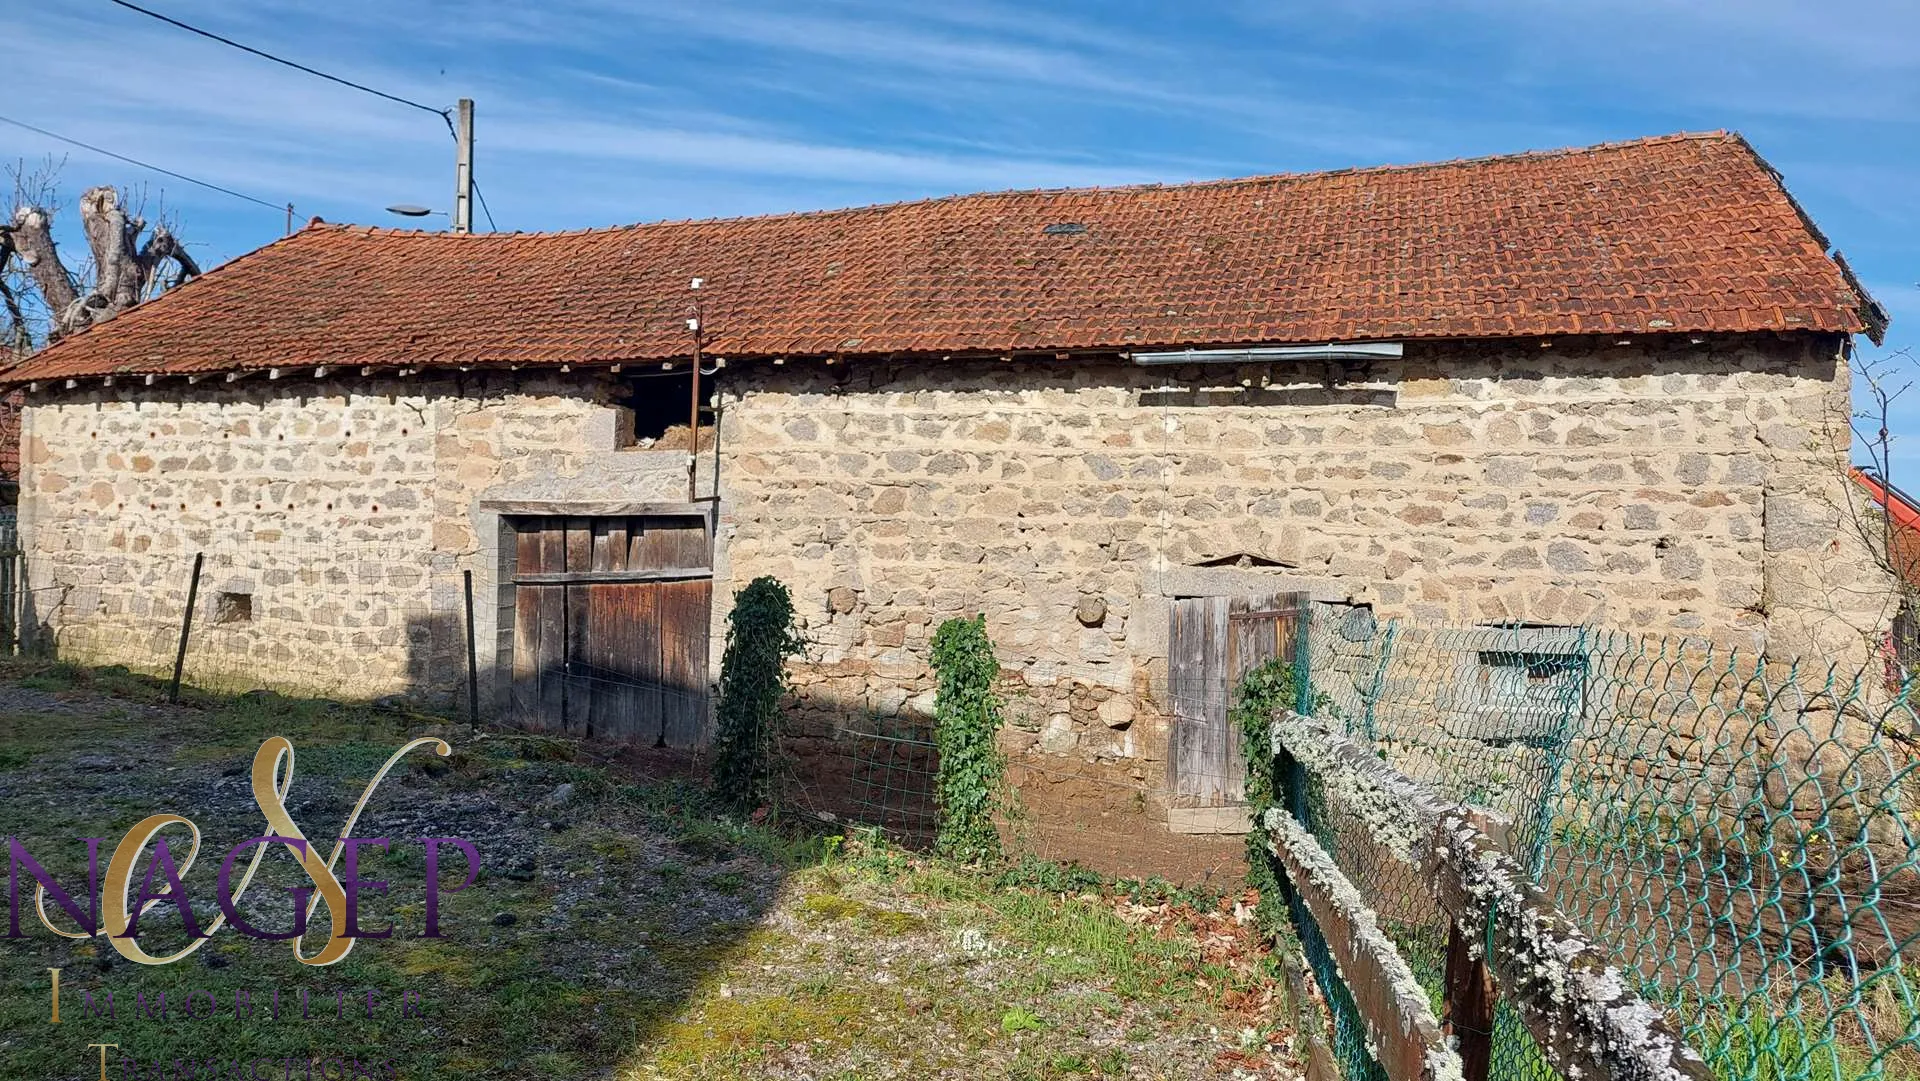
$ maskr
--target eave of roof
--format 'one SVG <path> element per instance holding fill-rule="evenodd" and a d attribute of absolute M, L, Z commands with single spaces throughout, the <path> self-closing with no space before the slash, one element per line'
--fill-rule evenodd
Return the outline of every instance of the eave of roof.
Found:
<path fill-rule="evenodd" d="M 1039 355 L 1265 343 L 1618 334 L 1867 333 L 1878 338 L 1886 318 L 1765 163 L 1740 136 L 1719 132 L 1458 161 L 1138 187 L 999 192 L 839 210 L 659 223 L 559 233 L 457 234 L 313 223 L 99 327 L 71 336 L 0 376 L 10 383 L 115 375 L 174 375 L 313 366 L 407 368 L 648 362 L 687 355 L 688 278 L 702 276 L 708 347 L 728 357 Z M 1045 224 L 1086 223 L 1081 233 L 1048 235 Z"/>

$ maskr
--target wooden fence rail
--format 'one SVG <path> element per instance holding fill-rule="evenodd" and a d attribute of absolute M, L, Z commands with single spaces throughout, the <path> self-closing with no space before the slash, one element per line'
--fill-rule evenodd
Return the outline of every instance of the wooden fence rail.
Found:
<path fill-rule="evenodd" d="M 1348 817 L 1393 859 L 1415 868 L 1451 925 L 1446 966 L 1446 1026 L 1438 1026 L 1417 984 L 1418 1004 L 1408 1001 L 1411 971 L 1345 876 L 1304 826 L 1282 810 L 1269 811 L 1264 824 L 1270 846 L 1326 938 L 1375 1046 L 1375 1056 L 1391 1081 L 1426 1081 L 1449 1072 L 1468 1081 L 1487 1081 L 1495 995 L 1511 1005 L 1559 1076 L 1587 1081 L 1708 1081 L 1712 1076 L 1701 1056 L 1683 1041 L 1660 1007 L 1631 993 L 1628 978 L 1588 936 L 1561 914 L 1499 840 L 1502 825 L 1484 812 L 1445 799 L 1397 771 L 1329 725 L 1288 711 L 1275 715 L 1271 752 L 1299 763 L 1317 782 L 1330 814 Z"/>

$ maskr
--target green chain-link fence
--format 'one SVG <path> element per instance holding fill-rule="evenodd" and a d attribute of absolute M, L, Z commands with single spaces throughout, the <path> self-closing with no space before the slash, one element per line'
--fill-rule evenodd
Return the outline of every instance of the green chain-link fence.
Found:
<path fill-rule="evenodd" d="M 1308 668 L 1315 698 L 1399 770 L 1452 798 L 1494 810 L 1510 824 L 1508 846 L 1560 909 L 1605 947 L 1638 994 L 1663 1004 L 1719 1077 L 1744 1081 L 1920 1080 L 1920 850 L 1913 817 L 1920 808 L 1920 739 L 1910 699 L 1874 666 L 1862 674 L 1772 663 L 1692 642 L 1568 628 L 1435 628 L 1377 625 L 1364 610 L 1320 606 L 1310 619 Z M 1440 1006 L 1447 927 L 1415 871 L 1391 859 L 1358 823 L 1315 814 L 1310 783 L 1295 805 L 1366 899 Z M 1492 1076 L 1503 1081 L 1555 1077 L 1515 1015 L 1503 1006 L 1495 1019 Z M 1378 1076 L 1364 1049 L 1342 1040 L 1342 1068 L 1351 1080 Z"/>

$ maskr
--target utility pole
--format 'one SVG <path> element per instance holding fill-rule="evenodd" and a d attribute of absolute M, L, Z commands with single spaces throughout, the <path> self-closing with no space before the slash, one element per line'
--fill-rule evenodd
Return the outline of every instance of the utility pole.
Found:
<path fill-rule="evenodd" d="M 470 233 L 472 229 L 473 173 L 473 118 L 474 104 L 471 99 L 462 98 L 458 100 L 455 124 L 455 134 L 457 150 L 456 187 L 452 228 L 455 233 Z"/>

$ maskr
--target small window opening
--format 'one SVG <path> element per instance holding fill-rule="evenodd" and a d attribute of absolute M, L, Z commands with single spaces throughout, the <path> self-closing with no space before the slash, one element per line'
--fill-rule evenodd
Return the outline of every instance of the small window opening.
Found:
<path fill-rule="evenodd" d="M 1584 668 L 1583 660 L 1575 655 L 1513 651 L 1479 651 L 1478 656 L 1479 663 L 1486 668 L 1497 669 L 1514 676 L 1523 674 L 1527 683 L 1536 685 L 1547 683 L 1563 673 L 1579 671 Z"/>
<path fill-rule="evenodd" d="M 1479 719 L 1472 725 L 1473 737 L 1490 746 L 1522 745 L 1544 750 L 1566 740 L 1569 721 L 1579 716 L 1583 708 L 1589 662 L 1574 628 L 1535 626 L 1511 626 L 1498 628 L 1503 641 L 1487 643 L 1495 648 L 1475 650 L 1478 676 L 1469 695 Z"/>
<path fill-rule="evenodd" d="M 625 381 L 616 398 L 616 444 L 620 449 L 655 450 L 690 449 L 689 410 L 692 374 L 681 365 L 672 370 L 633 376 Z M 714 413 L 709 404 L 722 373 L 702 371 L 701 381 L 700 450 L 713 447 Z"/>
<path fill-rule="evenodd" d="M 222 591 L 217 595 L 213 617 L 215 624 L 245 623 L 251 621 L 253 609 L 253 597 L 251 593 Z"/>

